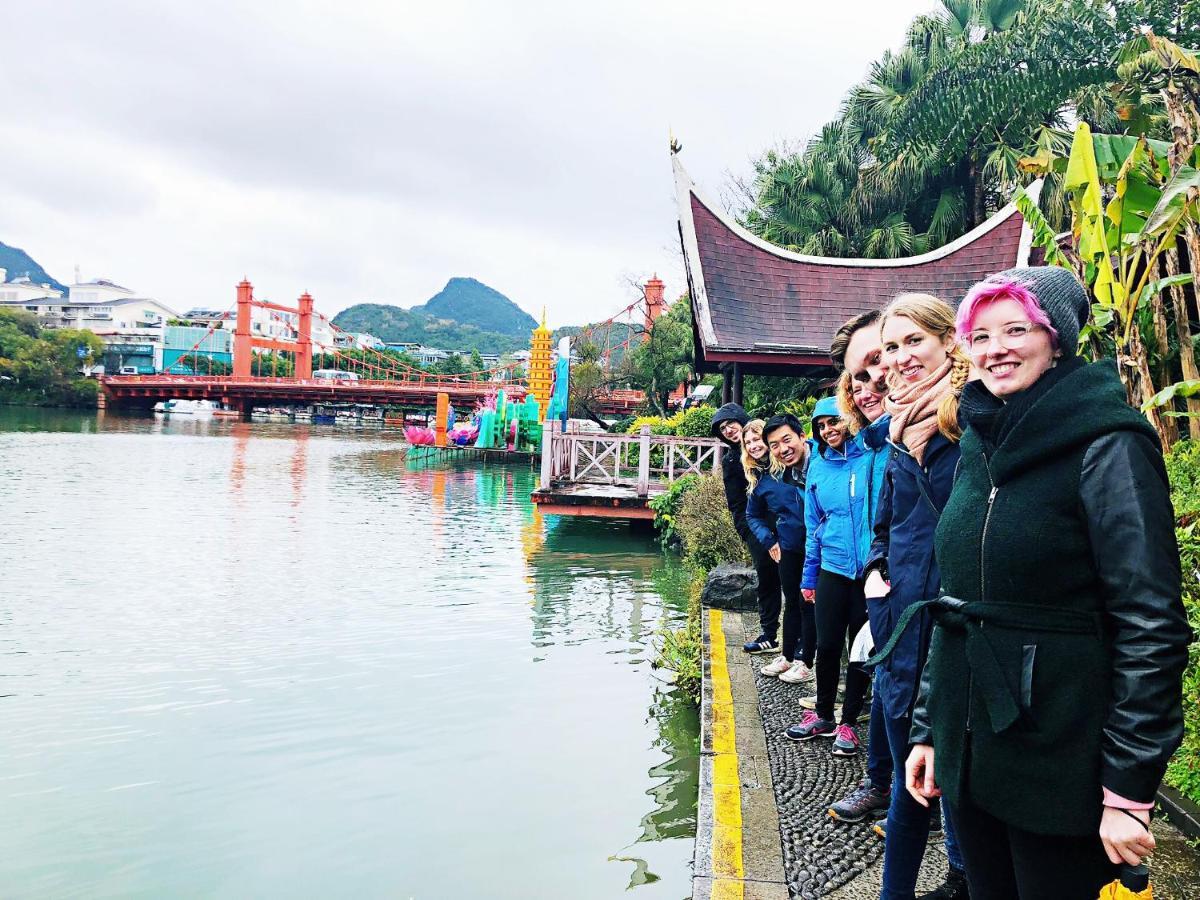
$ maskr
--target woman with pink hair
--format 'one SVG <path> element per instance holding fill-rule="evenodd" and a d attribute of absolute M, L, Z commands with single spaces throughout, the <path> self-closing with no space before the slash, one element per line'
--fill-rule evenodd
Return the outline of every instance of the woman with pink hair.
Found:
<path fill-rule="evenodd" d="M 973 287 L 958 309 L 956 331 L 979 379 L 967 384 L 960 399 L 961 465 L 935 534 L 936 559 L 942 575 L 942 596 L 929 601 L 936 619 L 911 731 L 905 786 L 919 804 L 941 793 L 951 810 L 973 900 L 1093 900 L 1122 863 L 1136 864 L 1155 847 L 1148 820 L 1168 760 L 1182 737 L 1181 678 L 1191 637 L 1181 601 L 1180 567 L 1165 468 L 1155 432 L 1129 404 L 1112 361 L 1087 364 L 1074 353 L 1090 307 L 1083 286 L 1064 268 L 1010 269 Z"/>

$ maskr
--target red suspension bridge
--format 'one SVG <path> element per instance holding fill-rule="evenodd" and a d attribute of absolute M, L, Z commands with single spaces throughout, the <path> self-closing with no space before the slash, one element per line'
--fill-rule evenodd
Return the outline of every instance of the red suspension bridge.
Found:
<path fill-rule="evenodd" d="M 410 365 L 390 353 L 371 348 L 356 349 L 313 342 L 313 317 L 327 325 L 331 334 L 353 346 L 352 337 L 313 309 L 313 298 L 305 292 L 293 308 L 254 298 L 252 285 L 245 280 L 237 286 L 232 375 L 203 375 L 188 371 L 170 371 L 189 358 L 193 369 L 206 339 L 226 322 L 214 322 L 186 355 L 159 375 L 104 375 L 101 380 L 105 405 L 146 408 L 170 399 L 208 399 L 240 412 L 247 419 L 253 407 L 324 403 L 367 404 L 377 406 L 422 409 L 434 408 L 438 394 L 447 394 L 452 404 L 472 407 L 502 388 L 511 399 L 521 400 L 528 390 L 520 362 L 454 375 L 434 375 Z M 663 284 L 656 277 L 647 284 L 644 295 L 606 321 L 585 329 L 581 336 L 596 345 L 606 368 L 649 328 L 663 308 Z M 604 412 L 621 415 L 635 411 L 645 399 L 639 390 L 609 390 L 599 401 Z M 292 354 L 293 373 L 283 376 L 254 374 L 255 350 Z M 253 317 L 255 309 L 263 309 L 289 333 L 285 340 L 254 334 Z M 313 378 L 313 363 L 316 353 L 324 362 L 349 375 L 335 378 Z"/>

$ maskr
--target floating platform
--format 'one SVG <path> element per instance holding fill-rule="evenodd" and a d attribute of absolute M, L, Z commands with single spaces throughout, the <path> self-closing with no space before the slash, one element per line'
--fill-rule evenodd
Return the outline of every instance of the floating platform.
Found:
<path fill-rule="evenodd" d="M 635 486 L 618 484 L 575 482 L 574 483 L 552 484 L 550 488 L 535 490 L 531 495 L 532 502 L 537 505 L 542 514 L 573 516 L 587 516 L 636 520 L 653 520 L 655 513 L 649 506 L 649 501 L 665 492 L 667 486 L 651 485 L 648 496 L 639 496 Z"/>
<path fill-rule="evenodd" d="M 486 449 L 467 446 L 450 445 L 445 447 L 439 447 L 428 445 L 408 445 L 405 459 L 423 462 L 438 462 L 454 460 L 481 460 L 509 464 L 532 466 L 537 457 L 535 453 L 527 451 L 512 451 L 496 449 Z"/>

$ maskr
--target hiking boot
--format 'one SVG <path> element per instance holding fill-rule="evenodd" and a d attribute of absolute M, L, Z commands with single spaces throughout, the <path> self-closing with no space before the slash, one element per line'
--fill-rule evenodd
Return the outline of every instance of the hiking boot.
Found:
<path fill-rule="evenodd" d="M 814 679 L 814 673 L 806 664 L 797 659 L 788 670 L 779 675 L 779 681 L 790 684 L 797 684 Z"/>
<path fill-rule="evenodd" d="M 860 822 L 869 817 L 881 818 L 886 816 L 890 800 L 889 793 L 880 791 L 872 785 L 869 779 L 865 779 L 844 798 L 832 804 L 828 811 L 830 816 L 839 821 L 851 823 Z"/>
<path fill-rule="evenodd" d="M 946 879 L 943 884 L 933 891 L 919 896 L 918 900 L 970 900 L 970 894 L 964 870 L 950 866 Z"/>
<path fill-rule="evenodd" d="M 819 737 L 833 737 L 836 729 L 835 723 L 829 720 L 821 719 L 815 711 L 807 711 L 799 724 L 789 727 L 785 732 L 785 736 L 793 740 L 804 741 Z"/>
<path fill-rule="evenodd" d="M 744 644 L 742 649 L 747 653 L 751 654 L 778 653 L 779 645 L 777 640 L 764 634 L 751 641 Z"/>
<path fill-rule="evenodd" d="M 834 742 L 831 752 L 833 756 L 844 757 L 852 757 L 858 755 L 860 743 L 856 732 L 852 726 L 847 724 L 842 724 L 835 729 Z"/>
<path fill-rule="evenodd" d="M 782 673 L 787 671 L 792 667 L 793 663 L 781 655 L 771 662 L 759 668 L 761 674 L 768 677 L 778 677 Z"/>

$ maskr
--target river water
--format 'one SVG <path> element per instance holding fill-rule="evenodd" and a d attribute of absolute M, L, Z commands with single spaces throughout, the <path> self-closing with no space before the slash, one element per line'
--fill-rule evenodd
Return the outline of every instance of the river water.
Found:
<path fill-rule="evenodd" d="M 314 897 L 465 898 L 681 898 L 689 895 L 697 778 L 698 728 L 695 710 L 650 668 L 656 629 L 684 618 L 686 578 L 677 565 L 624 525 L 540 517 L 528 501 L 535 474 L 521 466 L 416 463 L 403 458 L 397 432 L 179 419 L 173 421 L 0 408 L 0 799 L 0 897 Z"/>

